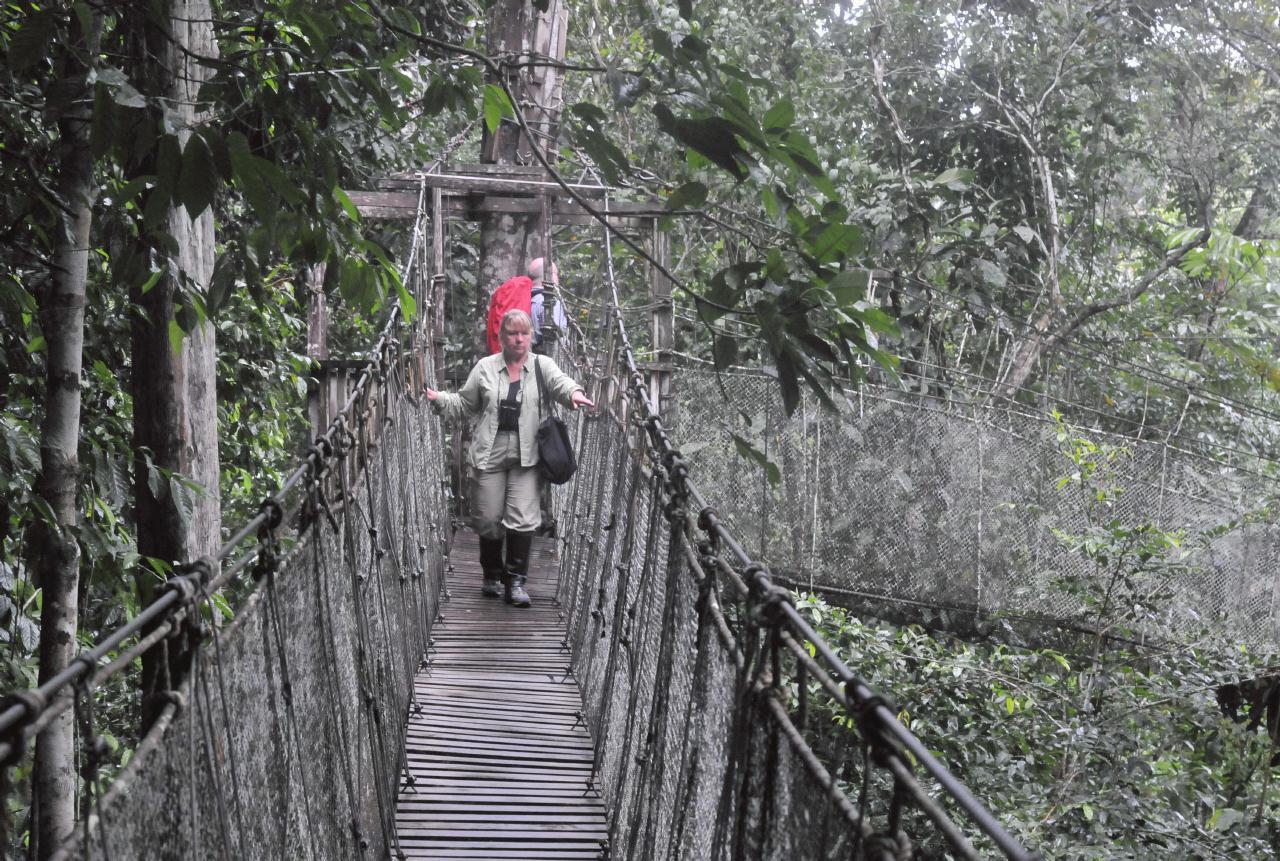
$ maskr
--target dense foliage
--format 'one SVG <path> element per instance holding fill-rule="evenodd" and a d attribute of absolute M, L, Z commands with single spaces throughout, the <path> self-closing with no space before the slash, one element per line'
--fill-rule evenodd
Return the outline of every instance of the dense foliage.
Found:
<path fill-rule="evenodd" d="M 1178 646 L 1165 651 L 1112 650 L 1102 686 L 1089 653 L 945 639 L 914 626 L 894 627 L 869 621 L 811 594 L 796 599 L 818 630 L 876 689 L 891 690 L 902 720 L 1019 837 L 1053 859 L 1176 857 L 1214 859 L 1269 858 L 1278 854 L 1280 801 L 1268 776 L 1275 746 L 1261 725 L 1229 719 L 1218 706 L 1217 688 L 1263 670 L 1259 657 L 1243 652 L 1225 656 L 1211 649 Z"/>
<path fill-rule="evenodd" d="M 1256 0 L 1043 2 L 956 0 L 904 3 L 592 3 L 573 8 L 559 167 L 667 201 L 682 349 L 716 361 L 771 365 L 789 410 L 806 383 L 835 406 L 831 382 L 871 377 L 957 399 L 1002 395 L 1054 406 L 1077 423 L 1169 440 L 1274 476 L 1280 449 L 1279 197 L 1280 27 L 1272 4 Z M 334 334 L 337 349 L 358 350 L 372 319 L 391 301 L 415 310 L 392 262 L 399 234 L 363 223 L 343 191 L 422 162 L 460 132 L 511 121 L 511 101 L 484 77 L 498 61 L 483 56 L 484 12 L 468 2 L 214 2 L 217 49 L 192 127 L 154 86 L 144 38 L 163 5 L 7 2 L 0 23 L 0 481 L 0 688 L 35 682 L 41 596 L 26 538 L 51 515 L 36 493 L 48 343 L 40 313 L 68 203 L 57 191 L 67 112 L 89 108 L 94 228 L 90 239 L 75 544 L 81 556 L 80 637 L 85 643 L 139 610 L 132 502 L 131 300 L 170 274 L 180 285 L 173 344 L 207 318 L 217 330 L 222 502 L 228 529 L 249 513 L 305 441 L 307 272 L 324 263 L 324 287 L 351 330 Z M 911 682 L 891 685 L 909 721 L 1030 838 L 1066 858 L 1120 841 L 1136 858 L 1161 845 L 1174 855 L 1244 857 L 1274 844 L 1260 733 L 1220 720 L 1210 692 L 1220 681 L 1252 672 L 1252 657 L 1191 648 L 1141 656 L 1098 644 L 1077 654 L 958 643 L 867 625 L 815 601 L 806 604 L 879 680 L 901 671 Z M 1110 521 L 1103 487 L 1093 533 L 1060 537 L 1067 549 L 1096 558 L 1100 583 L 1146 583 L 1193 535 Z M 450 360 L 464 368 L 474 334 L 465 321 L 490 285 L 475 285 L 476 243 L 468 228 L 455 228 L 447 262 Z M 566 283 L 585 322 L 603 316 L 598 229 L 558 230 Z M 183 274 L 163 219 L 171 206 L 215 216 L 218 260 L 207 284 Z M 1111 589 L 1096 604 L 1099 630 L 1112 631 L 1148 608 Z M 99 697 L 127 742 L 137 705 L 122 685 Z M 641 260 L 616 241 L 623 283 L 645 284 Z M 1081 443 L 1070 449 L 1084 478 L 1110 454 Z M 169 475 L 176 497 L 206 490 Z M 641 321 L 647 299 L 639 287 L 627 295 Z M 750 443 L 750 415 L 743 452 L 777 471 Z M 91 109 L 70 98 L 77 84 L 89 88 Z M 1024 794 L 1002 792 L 1012 774 Z"/>

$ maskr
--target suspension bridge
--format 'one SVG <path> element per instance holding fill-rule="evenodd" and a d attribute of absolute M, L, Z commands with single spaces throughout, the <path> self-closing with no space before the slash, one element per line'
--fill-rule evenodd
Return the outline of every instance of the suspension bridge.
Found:
<path fill-rule="evenodd" d="M 602 858 L 1035 858 L 897 718 L 897 707 L 824 642 L 708 498 L 663 417 L 672 384 L 668 369 L 639 365 L 615 288 L 606 313 L 556 342 L 553 357 L 587 388 L 598 409 L 569 417 L 580 465 L 574 481 L 552 494 L 557 536 L 538 540 L 531 581 L 536 607 L 526 612 L 481 599 L 473 536 L 451 518 L 450 448 L 420 393 L 438 375 L 443 218 L 449 205 L 440 189 L 473 187 L 439 170 L 389 199 L 361 201 L 413 213 L 402 278 L 426 311 L 409 321 L 394 309 L 366 359 L 330 364 L 311 415 L 320 429 L 301 463 L 216 556 L 182 565 L 155 602 L 39 688 L 13 693 L 0 708 L 0 761 L 11 769 L 54 716 L 73 711 L 83 779 L 77 830 L 58 851 L 62 858 Z M 148 650 L 190 649 L 190 671 L 160 697 L 159 715 L 122 769 L 108 770 L 93 691 Z M 229 624 L 213 626 L 213 596 L 222 590 L 243 595 Z M 657 216 L 640 205 L 607 206 L 613 216 L 633 219 Z"/>

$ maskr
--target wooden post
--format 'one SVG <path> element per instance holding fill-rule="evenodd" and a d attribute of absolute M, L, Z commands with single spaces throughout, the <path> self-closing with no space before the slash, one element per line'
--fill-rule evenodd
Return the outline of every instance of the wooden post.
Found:
<path fill-rule="evenodd" d="M 650 396 L 668 428 L 674 427 L 677 417 L 674 413 L 674 405 L 671 394 L 671 369 L 673 365 L 674 335 L 674 310 L 672 302 L 672 286 L 670 280 L 656 267 L 650 266 L 652 340 L 654 354 L 649 379 Z M 665 268 L 670 269 L 670 251 L 666 234 L 661 230 L 657 219 L 651 219 L 651 245 L 653 257 Z"/>
<path fill-rule="evenodd" d="M 308 403 L 307 414 L 312 427 L 313 437 L 323 433 L 331 419 L 332 410 L 326 402 L 325 379 L 320 363 L 328 358 L 327 336 L 328 324 L 328 314 L 323 285 L 327 264 L 321 263 L 307 269 L 305 273 L 307 293 L 309 301 L 308 322 L 307 357 L 311 360 L 313 375 L 308 382 Z"/>
<path fill-rule="evenodd" d="M 443 210 L 443 190 L 437 187 L 431 190 L 432 234 L 432 254 L 430 294 L 432 307 L 433 319 L 429 335 L 432 352 L 434 379 L 427 382 L 434 387 L 441 385 L 444 366 L 445 322 L 446 275 L 445 270 L 445 214 Z"/>

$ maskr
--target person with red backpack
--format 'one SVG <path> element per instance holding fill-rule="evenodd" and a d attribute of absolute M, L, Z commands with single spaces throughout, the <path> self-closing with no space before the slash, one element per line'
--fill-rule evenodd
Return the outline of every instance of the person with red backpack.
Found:
<path fill-rule="evenodd" d="M 486 332 L 487 336 L 488 356 L 502 351 L 500 336 L 501 322 L 505 314 L 511 310 L 521 310 L 526 314 L 530 314 L 533 279 L 525 275 L 519 275 L 504 281 L 491 295 L 488 307 Z"/>
<path fill-rule="evenodd" d="M 487 315 L 487 342 L 489 354 L 501 352 L 500 331 L 501 321 L 506 312 L 513 309 L 523 310 L 533 321 L 533 347 L 537 351 L 541 344 L 545 312 L 543 306 L 545 259 L 540 257 L 529 262 L 527 275 L 516 276 L 504 282 L 491 294 Z M 561 331 L 567 330 L 567 320 L 562 303 L 557 299 L 553 309 L 552 320 Z M 558 285 L 558 276 L 556 265 L 551 263 L 551 285 Z"/>

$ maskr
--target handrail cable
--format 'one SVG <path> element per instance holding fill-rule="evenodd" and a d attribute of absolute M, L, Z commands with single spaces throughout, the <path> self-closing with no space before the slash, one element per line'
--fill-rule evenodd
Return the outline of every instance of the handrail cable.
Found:
<path fill-rule="evenodd" d="M 101 672 L 93 673 L 99 661 L 126 640 L 163 621 L 175 626 L 187 616 L 190 600 L 198 591 L 210 594 L 226 585 L 255 559 L 259 548 L 252 548 L 228 568 L 210 577 L 204 572 L 229 560 L 248 538 L 268 524 L 278 524 L 298 511 L 303 502 L 286 509 L 289 493 L 304 480 L 319 474 L 335 456 L 338 441 L 347 433 L 348 417 L 373 381 L 392 364 L 391 350 L 402 316 L 399 302 L 391 303 L 387 319 L 347 399 L 324 433 L 318 436 L 300 463 L 287 475 L 275 492 L 264 498 L 258 513 L 226 541 L 205 566 L 190 562 L 177 568 L 188 572 L 166 580 L 162 594 L 130 620 L 117 628 L 93 647 L 71 660 L 66 668 L 34 689 L 11 692 L 5 699 L 0 724 L 0 763 L 10 760 L 25 743 L 23 728 L 37 730 L 72 703 L 66 689 L 87 677 L 92 689 L 128 665 L 127 661 L 115 660 Z M 398 274 L 402 282 L 408 277 L 422 238 L 426 181 L 419 184 L 418 208 L 408 260 Z"/>
<path fill-rule="evenodd" d="M 1024 849 L 956 777 L 907 729 L 869 684 L 850 669 L 796 609 L 787 590 L 773 583 L 765 567 L 755 562 L 739 543 L 690 479 L 687 465 L 668 434 L 636 362 L 621 311 L 621 301 L 613 270 L 611 244 L 606 240 L 607 271 L 613 303 L 614 332 L 631 382 L 627 395 L 643 409 L 642 423 L 657 460 L 664 464 L 670 482 L 696 504 L 699 524 L 718 545 L 726 548 L 745 573 L 739 588 L 760 602 L 779 609 L 785 623 L 812 646 L 846 693 L 842 703 L 853 712 L 874 715 L 873 728 L 888 749 L 884 755 L 904 767 L 893 770 L 895 783 L 925 803 L 919 805 L 928 814 L 934 808 L 895 750 L 897 745 L 909 752 L 953 799 L 973 823 L 1010 858 L 1030 860 L 1039 856 Z"/>

